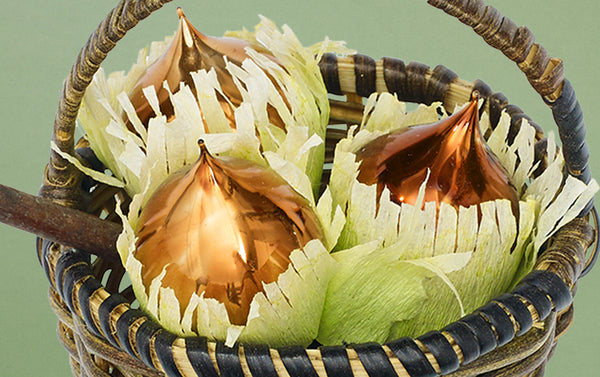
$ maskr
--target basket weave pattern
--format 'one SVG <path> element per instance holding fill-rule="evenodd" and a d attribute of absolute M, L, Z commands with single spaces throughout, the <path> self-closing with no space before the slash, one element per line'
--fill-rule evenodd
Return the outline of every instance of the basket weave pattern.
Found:
<path fill-rule="evenodd" d="M 572 295 L 586 266 L 586 251 L 594 239 L 594 232 L 586 219 L 592 203 L 585 211 L 551 239 L 532 272 L 512 291 L 493 300 L 482 308 L 439 331 L 432 331 L 416 339 L 405 338 L 382 345 L 373 343 L 305 349 L 301 347 L 272 349 L 265 345 L 246 345 L 229 348 L 201 337 L 182 338 L 166 331 L 139 310 L 130 308 L 134 298 L 131 287 L 122 287 L 124 267 L 105 256 L 98 256 L 42 240 L 38 240 L 38 255 L 50 282 L 49 301 L 59 320 L 58 329 L 59 339 L 69 353 L 72 370 L 75 376 L 269 376 L 433 376 L 437 375 L 468 376 L 541 376 L 558 338 L 572 322 Z M 329 93 L 347 96 L 347 101 L 331 101 L 331 123 L 359 123 L 362 116 L 361 99 L 375 92 L 394 92 L 400 100 L 428 104 L 440 100 L 448 110 L 467 101 L 476 89 L 484 99 L 492 126 L 497 124 L 503 110 L 511 116 L 510 138 L 515 136 L 524 118 L 537 129 L 536 158 L 544 169 L 545 140 L 541 129 L 501 94 L 495 93 L 481 81 L 466 82 L 442 65 L 431 69 L 426 65 L 387 58 L 377 61 L 363 54 L 341 58 L 326 54 L 319 65 Z M 562 62 L 549 56 L 543 47 L 533 43 L 533 36 L 527 28 L 517 26 L 483 1 L 430 1 L 431 4 L 454 16 L 471 27 L 489 43 L 517 63 L 532 85 L 552 109 L 563 145 L 568 173 L 586 182 L 590 180 L 585 132 L 580 109 L 571 86 L 563 77 Z M 129 29 L 169 0 L 137 1 L 122 0 L 107 16 L 82 50 L 65 84 L 56 119 L 53 139 L 62 151 L 78 155 L 90 166 L 101 169 L 83 141 L 75 145 L 74 124 L 84 91 L 107 54 Z M 124 192 L 90 181 L 53 151 L 45 176 L 41 195 L 67 206 L 83 209 L 98 216 L 105 214 L 108 221 L 118 221 L 114 211 L 116 194 L 127 209 L 128 199 Z M 328 132 L 326 160 L 331 160 L 335 142 L 345 134 L 333 129 Z"/>

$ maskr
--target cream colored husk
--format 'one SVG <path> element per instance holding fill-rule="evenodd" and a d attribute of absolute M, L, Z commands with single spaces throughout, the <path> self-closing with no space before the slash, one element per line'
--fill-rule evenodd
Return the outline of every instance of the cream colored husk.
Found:
<path fill-rule="evenodd" d="M 61 154 L 99 181 L 124 188 L 133 199 L 126 216 L 116 206 L 125 226 L 117 246 L 141 307 L 170 330 L 183 336 L 197 333 L 215 341 L 268 343 L 272 346 L 309 343 L 316 338 L 324 344 L 381 341 L 403 336 L 416 336 L 449 323 L 505 291 L 531 269 L 540 246 L 563 225 L 575 217 L 599 189 L 595 179 L 586 185 L 570 176 L 563 180 L 563 156 L 556 152 L 552 133 L 548 140 L 548 169 L 536 179 L 530 179 L 534 166 L 533 149 L 535 130 L 525 122 L 512 145 L 505 144 L 511 119 L 505 113 L 487 142 L 506 168 L 521 198 L 518 223 L 507 200 L 481 203 L 482 217 L 479 223 L 475 207 L 457 209 L 443 203 L 437 213 L 435 203 L 427 203 L 421 211 L 422 196 L 415 206 L 393 204 L 385 191 L 378 204 L 375 187 L 358 183 L 354 151 L 378 136 L 401 127 L 437 121 L 440 105 L 422 106 L 408 114 L 404 104 L 388 93 L 368 98 L 363 124 L 358 125 L 359 132 L 338 142 L 329 186 L 317 201 L 314 195 L 323 167 L 324 134 L 329 112 L 327 96 L 317 63 L 323 51 L 349 52 L 340 44 L 327 41 L 311 49 L 303 48 L 289 28 L 278 29 L 264 17 L 254 33 L 245 30 L 229 34 L 250 41 L 253 46 L 241 68 L 229 63 L 228 70 L 237 79 L 244 101 L 234 112 L 238 131 L 232 133 L 215 95 L 221 90 L 214 71 L 194 73 L 193 78 L 198 98 L 186 86 L 171 96 L 177 117 L 168 124 L 164 115 L 151 119 L 147 132 L 142 126 L 127 96 L 143 70 L 165 50 L 169 40 L 153 44 L 148 53 L 143 50 L 129 73 L 97 74 L 86 93 L 79 120 L 93 149 L 114 176 L 87 170 L 72 157 Z M 324 240 L 315 240 L 291 254 L 292 265 L 274 283 L 264 284 L 264 292 L 255 295 L 245 327 L 230 324 L 224 305 L 212 299 L 194 295 L 181 315 L 173 289 L 162 286 L 160 274 L 147 290 L 141 283 L 141 264 L 134 256 L 137 215 L 151 194 L 170 173 L 196 161 L 198 154 L 197 140 L 202 138 L 212 154 L 232 155 L 272 167 L 314 205 L 325 232 Z M 276 109 L 286 125 L 286 133 L 268 122 L 267 102 Z M 156 114 L 160 111 L 154 90 L 144 91 Z M 285 70 L 260 54 L 266 50 L 278 58 Z M 274 78 L 289 103 L 288 109 L 269 77 Z M 124 112 L 139 134 L 128 131 L 123 120 Z M 480 122 L 483 131 L 490 127 L 486 113 Z M 199 101 L 209 133 L 205 133 Z"/>

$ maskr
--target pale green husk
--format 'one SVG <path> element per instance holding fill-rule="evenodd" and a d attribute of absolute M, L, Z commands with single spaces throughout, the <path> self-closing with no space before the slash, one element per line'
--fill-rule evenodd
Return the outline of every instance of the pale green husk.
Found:
<path fill-rule="evenodd" d="M 532 269 L 539 246 L 561 226 L 575 217 L 599 189 L 596 180 L 587 185 L 571 177 L 564 182 L 562 174 L 563 155 L 554 153 L 555 146 L 553 136 L 548 139 L 549 168 L 534 181 L 529 178 L 534 168 L 533 149 L 535 130 L 526 122 L 510 147 L 506 142 L 510 119 L 504 113 L 497 128 L 490 133 L 489 146 L 505 166 L 521 198 L 518 224 L 506 199 L 481 203 L 482 218 L 478 220 L 476 206 L 457 209 L 443 202 L 437 211 L 435 203 L 426 203 L 422 211 L 424 183 L 416 206 L 391 203 L 389 192 L 384 191 L 378 204 L 375 185 L 367 186 L 356 180 L 358 167 L 354 153 L 368 142 L 385 133 L 411 125 L 437 121 L 440 104 L 421 106 L 413 113 L 405 114 L 405 106 L 390 94 L 372 95 L 367 102 L 364 120 L 355 136 L 352 131 L 337 146 L 329 188 L 335 205 L 345 209 L 346 222 L 333 256 L 341 266 L 330 283 L 318 338 L 324 344 L 356 343 L 372 341 L 381 342 L 405 336 L 417 336 L 433 329 L 438 329 L 482 305 L 490 299 L 509 290 L 517 280 Z M 481 126 L 484 133 L 489 126 L 487 115 L 483 114 Z"/>
<path fill-rule="evenodd" d="M 548 169 L 534 181 L 529 177 L 535 168 L 533 150 L 535 130 L 525 123 L 511 146 L 506 144 L 510 120 L 505 113 L 487 142 L 507 169 L 521 197 L 518 223 L 507 200 L 481 203 L 482 217 L 480 222 L 475 207 L 457 209 L 443 203 L 438 212 L 434 203 L 426 203 L 421 211 L 422 195 L 416 206 L 393 204 L 385 191 L 377 204 L 376 189 L 357 182 L 357 165 L 354 152 L 376 137 L 401 127 L 437 121 L 441 105 L 422 106 L 408 114 L 405 105 L 389 94 L 373 95 L 367 101 L 364 119 L 356 135 L 353 128 L 337 146 L 329 185 L 318 201 L 314 197 L 323 165 L 324 135 L 328 117 L 328 102 L 317 64 L 323 51 L 347 52 L 341 44 L 327 41 L 309 49 L 303 48 L 286 25 L 281 32 L 264 17 L 254 32 L 242 31 L 228 34 L 250 41 L 254 49 L 241 68 L 230 64 L 228 68 L 245 100 L 235 111 L 237 131 L 232 133 L 215 95 L 221 90 L 214 72 L 201 71 L 192 75 L 198 98 L 186 86 L 171 96 L 177 118 L 168 124 L 164 116 L 155 117 L 145 131 L 126 96 L 146 66 L 163 52 L 169 40 L 153 44 L 148 54 L 144 50 L 129 73 L 112 73 L 108 79 L 100 71 L 86 93 L 80 119 L 93 150 L 113 173 L 114 178 L 87 171 L 97 180 L 125 188 L 133 199 L 127 216 L 117 208 L 125 227 L 117 243 L 140 305 L 170 330 L 181 335 L 201 334 L 215 340 L 266 343 L 275 346 L 310 343 L 315 338 L 325 344 L 383 341 L 404 336 L 414 336 L 441 327 L 484 304 L 487 300 L 510 289 L 518 279 L 531 270 L 540 246 L 563 225 L 575 217 L 599 188 L 593 179 L 588 186 L 571 177 L 563 178 L 563 160 L 550 133 L 548 144 Z M 315 240 L 291 254 L 292 265 L 275 282 L 264 285 L 264 292 L 255 296 L 246 326 L 231 325 L 224 306 L 215 300 L 194 295 L 181 314 L 172 288 L 162 286 L 160 274 L 148 290 L 141 285 L 141 263 L 134 258 L 136 226 L 139 212 L 153 191 L 170 173 L 196 161 L 198 154 L 196 141 L 202 137 L 211 153 L 237 156 L 273 168 L 313 204 L 324 228 L 324 240 Z M 266 103 L 276 108 L 287 127 L 285 133 L 268 122 Z M 121 115 L 124 110 L 139 135 L 127 131 Z M 153 89 L 144 92 L 158 114 L 158 103 Z M 260 54 L 266 51 L 276 56 L 285 70 Z M 276 81 L 291 107 L 287 107 L 270 78 Z M 490 127 L 487 115 L 483 113 L 481 125 L 483 131 Z M 201 106 L 209 133 L 205 133 L 197 101 Z"/>
<path fill-rule="evenodd" d="M 314 49 L 304 48 L 286 25 L 282 32 L 269 20 L 262 18 L 254 33 L 244 32 L 239 35 L 254 42 L 256 48 L 274 55 L 283 67 L 251 48 L 246 51 L 251 58 L 244 61 L 241 67 L 228 63 L 227 68 L 242 95 L 243 103 L 235 110 L 236 132 L 232 132 L 217 98 L 221 88 L 214 71 L 201 71 L 191 74 L 198 97 L 185 85 L 171 97 L 176 117 L 169 123 L 163 114 L 151 119 L 146 132 L 126 95 L 149 64 L 161 55 L 170 41 L 153 43 L 148 55 L 142 50 L 138 60 L 127 75 L 117 71 L 106 78 L 102 70 L 96 75 L 85 96 L 79 119 L 93 150 L 115 176 L 111 178 L 95 172 L 93 177 L 105 183 L 123 187 L 133 199 L 127 216 L 116 206 L 124 224 L 124 230 L 116 244 L 141 307 L 169 330 L 181 335 L 199 334 L 232 345 L 235 341 L 266 343 L 276 346 L 311 343 L 316 338 L 327 286 L 336 264 L 329 253 L 341 231 L 343 216 L 327 199 L 316 204 L 314 193 L 319 184 L 324 155 L 324 137 L 329 111 L 326 89 L 322 81 L 317 63 L 323 51 L 345 51 L 340 43 L 322 42 L 319 55 L 314 55 Z M 140 210 L 155 190 L 169 174 L 197 160 L 199 152 L 197 141 L 202 138 L 211 154 L 226 155 L 243 158 L 274 169 L 293 187 L 310 201 L 321 216 L 326 239 L 311 241 L 301 249 L 292 252 L 290 266 L 274 283 L 264 284 L 264 292 L 256 295 L 251 304 L 250 314 L 245 327 L 230 324 L 224 305 L 215 300 L 194 295 L 189 303 L 179 303 L 172 289 L 161 284 L 164 274 L 157 277 L 147 290 L 141 282 L 141 264 L 135 257 L 135 231 Z M 271 124 L 267 114 L 267 104 L 273 105 L 286 125 L 286 132 Z M 150 87 L 143 91 L 156 114 L 161 114 L 155 91 Z M 122 113 L 126 114 L 139 135 L 127 131 Z M 209 132 L 204 132 L 204 118 Z M 275 80 L 282 94 L 275 88 Z"/>

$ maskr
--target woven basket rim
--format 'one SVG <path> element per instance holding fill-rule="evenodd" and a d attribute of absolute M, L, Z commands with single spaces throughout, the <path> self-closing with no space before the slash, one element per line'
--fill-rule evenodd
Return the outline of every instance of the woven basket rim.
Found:
<path fill-rule="evenodd" d="M 528 341 L 530 342 L 530 348 L 527 348 L 525 352 L 520 354 L 514 354 L 510 357 L 506 357 L 506 353 L 504 353 L 504 362 L 498 360 L 497 356 L 492 355 L 489 359 L 494 360 L 494 363 L 487 362 L 485 357 L 480 358 L 478 362 L 471 363 L 461 369 L 461 373 L 467 373 L 474 370 L 478 373 L 482 373 L 492 371 L 490 368 L 501 366 L 510 367 L 510 362 L 521 357 L 524 359 L 538 352 L 546 356 L 550 348 L 549 336 L 550 332 L 546 332 L 543 337 L 538 334 L 533 333 L 529 333 L 529 337 L 520 338 L 519 345 L 512 344 L 513 348 L 517 348 Z M 75 318 L 70 320 L 71 328 L 81 333 L 85 334 L 82 338 L 84 344 L 88 347 L 92 347 L 92 351 L 97 350 L 97 343 L 91 339 L 103 334 L 96 324 L 96 334 L 88 329 L 90 326 L 90 320 L 86 320 L 86 316 L 82 312 L 81 304 L 82 296 L 74 300 L 70 292 L 75 289 L 73 285 L 71 288 L 66 290 L 58 288 L 62 295 L 62 299 L 69 302 L 69 295 L 71 295 L 72 307 L 60 303 L 56 294 L 52 300 L 54 309 L 59 313 L 59 318 L 64 318 L 75 313 Z M 524 299 L 531 315 L 533 325 L 534 323 L 548 331 L 553 330 L 556 319 L 552 311 L 546 312 L 541 319 L 540 313 L 537 312 L 536 305 Z M 348 359 L 354 371 L 362 371 L 366 374 L 361 358 L 361 354 L 353 348 L 345 348 L 348 355 Z M 323 358 L 320 349 L 305 349 L 306 355 L 316 370 L 324 370 Z M 388 345 L 383 345 L 383 349 L 387 358 L 394 361 L 393 364 L 394 370 L 401 375 L 407 373 L 397 357 Z M 187 351 L 185 338 L 177 337 L 172 340 L 172 348 L 171 352 L 181 358 Z M 269 352 L 273 358 L 273 362 L 284 368 L 285 366 L 279 355 L 280 349 L 270 349 Z M 207 341 L 208 353 L 215 358 L 217 357 L 217 346 L 219 346 L 219 342 L 215 342 Z M 465 95 L 475 89 L 476 84 L 471 84 L 470 90 L 465 91 L 464 88 L 469 88 L 469 84 L 465 86 L 465 82 L 460 82 L 458 86 L 460 88 L 457 92 Z M 108 292 L 102 292 L 102 287 L 92 292 L 95 297 L 102 297 L 105 301 L 110 297 Z M 522 324 L 518 323 L 517 319 L 513 316 L 508 316 L 512 322 L 513 331 L 519 331 Z M 151 356 L 150 358 L 145 358 L 156 367 L 164 367 L 159 359 L 153 360 Z M 567 308 L 571 301 L 570 296 L 567 298 L 563 298 L 564 302 L 557 309 L 562 309 Z M 66 265 L 62 268 L 69 268 L 73 266 L 81 265 L 82 261 L 78 259 L 74 259 L 69 265 Z M 433 353 L 426 351 L 423 354 L 428 361 L 437 359 Z M 132 347 L 132 356 L 136 358 L 142 358 L 138 350 Z M 93 317 L 98 316 L 95 312 L 91 318 L 92 327 L 99 321 Z M 139 320 L 137 326 L 146 321 L 152 321 L 152 318 L 146 316 L 144 320 Z M 454 351 L 458 354 L 461 354 L 455 350 L 460 349 L 460 345 L 453 342 L 450 343 L 454 345 Z M 139 362 L 138 368 L 148 371 L 148 367 Z M 361 345 L 355 345 L 352 347 L 372 346 L 372 343 Z M 477 90 L 486 90 L 481 82 Z M 242 344 L 238 351 L 244 354 L 244 347 Z M 90 306 L 93 301 L 93 297 L 89 296 Z M 94 306 L 99 307 L 102 303 L 94 303 Z M 342 58 L 346 64 L 349 58 Z M 556 308 L 556 304 L 552 301 L 551 305 Z M 61 285 L 57 282 L 54 286 L 58 287 Z M 453 100 L 460 101 L 452 96 Z M 81 276 L 78 281 L 84 280 Z M 126 350 L 121 352 L 126 355 Z M 249 372 L 245 368 L 244 372 Z M 92 280 L 87 278 L 85 281 Z M 430 75 L 430 71 L 426 74 Z M 56 279 L 56 271 L 54 275 Z"/>
<path fill-rule="evenodd" d="M 584 220 L 574 220 L 567 228 L 556 235 L 553 247 L 538 263 L 537 275 L 525 279 L 521 289 L 514 294 L 528 310 L 532 327 L 534 323 L 547 323 L 542 327 L 549 331 L 555 324 L 555 311 L 567 310 L 572 300 L 570 292 L 583 270 L 586 274 L 598 254 L 595 250 L 585 266 L 580 263 L 585 260 L 585 251 L 592 241 L 592 231 Z M 101 284 L 96 287 L 87 257 L 84 253 L 55 245 L 38 243 L 40 255 L 51 282 L 51 302 L 60 319 L 72 331 L 81 331 L 86 340 L 107 336 L 99 321 L 98 308 L 111 297 Z M 165 330 L 148 325 L 144 329 L 149 337 L 141 349 L 122 349 L 114 361 L 121 361 L 127 351 L 133 359 L 137 358 L 152 366 L 149 370 L 140 362 L 124 361 L 130 368 L 139 368 L 153 375 L 152 368 L 159 368 L 171 375 L 177 375 L 175 357 L 182 357 L 183 352 L 190 358 L 190 349 L 180 345 L 191 341 L 166 335 L 159 339 L 158 335 L 162 336 Z M 525 67 L 526 75 L 537 69 L 538 60 L 546 62 L 543 68 L 544 75 L 529 81 L 549 105 L 559 107 L 572 106 L 574 95 L 569 83 L 562 76 L 562 67 L 559 60 L 525 54 L 524 59 L 530 67 Z M 322 354 L 322 350 L 304 349 L 278 350 L 261 347 L 250 347 L 237 355 L 238 360 L 245 357 L 239 368 L 245 373 L 253 373 L 254 362 L 268 357 L 275 363 L 275 372 L 287 373 L 308 363 L 314 368 Z M 448 331 L 428 333 L 418 339 L 422 355 L 420 362 L 426 361 L 436 373 L 452 372 L 464 359 L 462 345 L 457 338 L 448 339 Z M 410 375 L 408 369 L 415 366 L 405 363 L 411 360 L 398 355 L 400 351 L 394 348 L 397 344 L 376 345 L 369 343 L 344 349 L 357 375 L 374 373 L 376 367 L 372 363 L 384 356 L 390 364 L 381 369 L 388 372 L 393 370 L 400 375 Z M 71 196 L 79 182 L 76 173 L 53 155 L 49 169 L 46 175 L 42 194 L 66 205 L 76 205 L 77 199 Z M 78 91 L 82 93 L 87 85 L 85 81 L 92 77 L 82 78 L 72 74 L 66 84 L 53 139 L 61 144 L 61 149 L 69 153 L 74 147 L 72 130 L 62 122 L 74 121 L 77 111 L 73 112 L 65 102 L 75 103 L 79 107 Z M 120 22 L 119 16 L 130 20 L 126 30 L 170 0 L 144 1 L 136 0 L 135 4 L 123 1 L 112 12 L 99 29 L 98 36 L 110 35 L 109 29 Z M 499 338 L 504 330 L 513 333 L 512 337 L 525 326 L 518 317 L 523 313 L 514 311 L 506 297 L 505 301 L 493 300 L 484 317 Z M 469 83 L 462 81 L 456 81 L 453 92 L 459 97 L 470 96 L 473 89 L 486 90 L 482 82 Z M 512 325 L 512 330 L 494 327 L 496 319 L 492 313 L 500 307 Z M 219 343 L 209 342 L 208 355 L 217 369 L 226 364 L 219 364 Z M 128 328 L 127 342 L 131 343 L 131 328 L 137 326 L 134 333 L 151 319 L 135 317 Z M 568 257 L 567 263 L 563 262 L 565 251 L 554 246 L 558 245 L 563 247 L 570 242 L 579 243 Z M 352 57 L 353 67 L 348 58 L 341 58 L 340 73 L 347 69 L 356 70 L 356 57 Z M 553 337 L 551 342 L 541 344 L 534 351 L 542 350 L 545 356 L 549 353 L 554 341 Z M 452 14 L 448 7 L 449 1 L 428 1 Z M 93 74 L 82 68 L 82 63 L 79 59 L 74 69 L 79 75 L 82 69 L 86 75 Z M 155 350 L 155 341 L 164 349 L 166 345 L 170 350 L 163 354 Z M 116 348 L 110 338 L 102 338 L 105 346 Z M 361 92 L 363 83 L 354 82 L 354 92 Z M 75 342 L 77 352 L 85 351 L 82 347 L 90 345 Z M 317 370 L 327 373 L 327 367 L 322 361 Z M 583 171 L 569 167 L 569 172 L 576 176 Z M 565 153 L 580 156 L 565 145 Z M 482 2 L 476 1 L 477 9 L 494 9 L 490 7 L 483 8 Z M 442 353 L 449 350 L 455 354 L 448 359 Z M 482 34 L 489 44 L 495 36 Z M 513 52 L 517 60 L 524 54 L 520 50 Z M 570 261 L 583 253 L 584 257 L 577 263 Z M 431 78 L 436 70 L 429 70 L 425 76 Z M 446 340 L 446 344 L 440 344 L 440 333 Z M 117 346 L 123 346 L 120 339 L 114 339 Z M 502 101 L 504 97 L 493 97 L 490 90 L 490 97 Z M 377 88 L 382 84 L 375 80 L 373 85 Z M 90 38 L 91 43 L 97 42 L 97 36 Z M 109 41 L 113 46 L 120 37 Z M 58 137 L 66 131 L 67 138 Z M 68 112 L 73 113 L 66 117 L 60 117 Z M 327 348 L 328 352 L 334 352 L 335 348 Z M 117 329 L 111 329 L 113 338 Z M 224 355 L 233 357 L 228 350 Z M 83 89 L 77 89 L 77 85 L 84 85 Z M 575 166 L 581 165 L 581 161 L 576 161 Z M 114 307 L 110 314 L 122 304 Z M 84 290 L 90 294 L 81 295 Z M 532 41 L 527 51 L 531 51 Z M 539 52 L 542 46 L 536 45 Z M 507 106 L 508 102 L 500 104 Z M 95 300 L 101 298 L 101 303 Z M 497 344 L 502 339 L 496 339 Z"/>

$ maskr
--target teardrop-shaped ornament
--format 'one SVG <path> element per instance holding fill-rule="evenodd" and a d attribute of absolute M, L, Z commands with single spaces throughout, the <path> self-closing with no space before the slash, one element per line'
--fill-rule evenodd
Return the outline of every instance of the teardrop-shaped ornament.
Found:
<path fill-rule="evenodd" d="M 176 93 L 180 87 L 180 83 L 186 84 L 196 94 L 191 73 L 204 69 L 209 72 L 213 68 L 224 95 L 217 93 L 223 111 L 232 129 L 236 129 L 233 106 L 239 106 L 242 101 L 242 96 L 226 66 L 225 58 L 231 63 L 240 66 L 245 59 L 249 58 L 245 49 L 251 45 L 242 39 L 227 37 L 213 37 L 202 34 L 187 19 L 182 10 L 178 7 L 179 24 L 176 34 L 164 54 L 148 67 L 139 79 L 129 95 L 130 100 L 143 125 L 148 126 L 149 119 L 157 116 L 143 93 L 143 89 L 150 86 L 155 88 L 161 112 L 170 120 L 175 116 L 174 108 L 170 100 L 169 93 L 163 86 L 165 80 L 172 93 Z M 283 122 L 274 108 L 268 105 L 269 120 L 280 128 L 285 129 Z M 136 132 L 131 123 L 127 121 L 127 126 L 132 132 Z M 276 58 L 268 54 L 262 53 L 273 61 L 278 62 Z"/>
<path fill-rule="evenodd" d="M 311 239 L 324 239 L 320 223 L 309 202 L 272 170 L 242 159 L 211 156 L 201 142 L 201 154 L 197 162 L 173 174 L 158 188 L 142 211 L 136 232 L 137 238 L 135 256 L 142 264 L 142 281 L 147 290 L 154 279 L 165 270 L 161 286 L 173 288 L 183 314 L 193 292 L 206 298 L 213 298 L 224 304 L 232 324 L 245 325 L 254 295 L 263 290 L 263 283 L 275 282 L 279 275 L 289 268 L 291 251 L 302 247 Z"/>
<path fill-rule="evenodd" d="M 424 202 L 435 201 L 438 205 L 444 201 L 457 208 L 461 206 L 465 207 L 497 199 L 508 199 L 511 203 L 514 215 L 518 215 L 518 194 L 511 182 L 506 170 L 486 144 L 479 127 L 478 98 L 476 93 L 470 103 L 461 110 L 449 117 L 435 123 L 408 127 L 377 138 L 366 145 L 357 152 L 357 161 L 360 161 L 358 180 L 366 184 L 377 184 L 378 194 L 386 187 L 390 190 L 392 200 L 397 203 L 415 204 L 421 186 L 427 178 Z"/>

